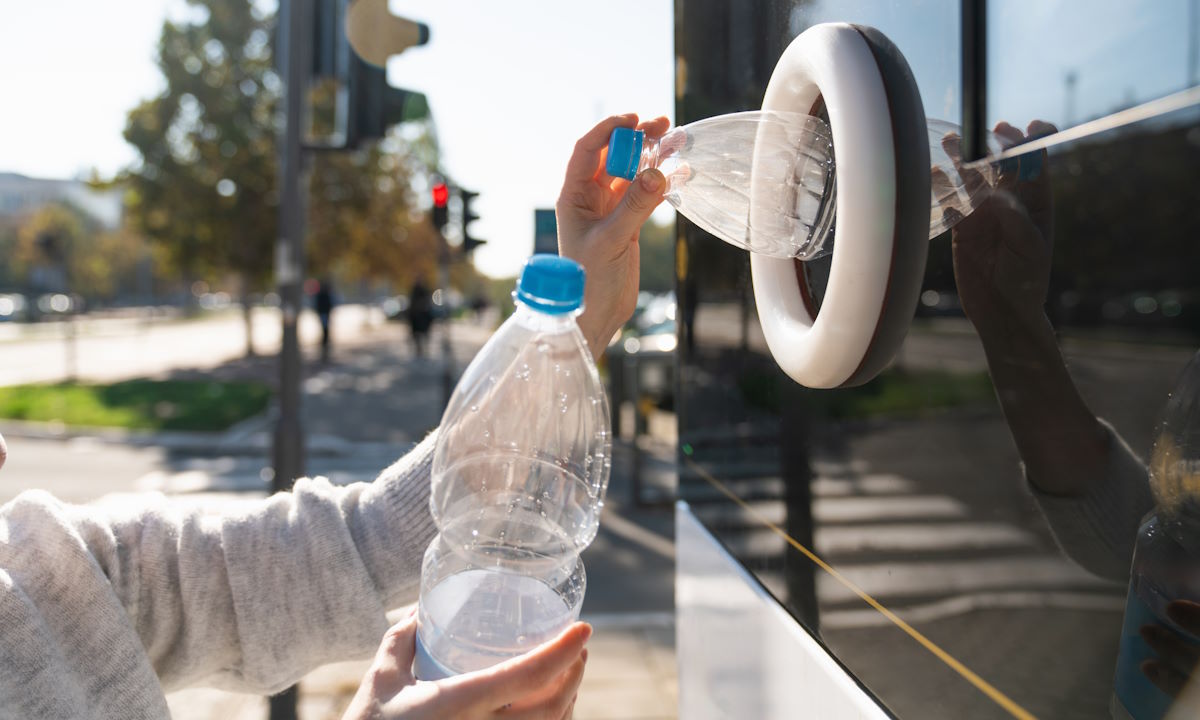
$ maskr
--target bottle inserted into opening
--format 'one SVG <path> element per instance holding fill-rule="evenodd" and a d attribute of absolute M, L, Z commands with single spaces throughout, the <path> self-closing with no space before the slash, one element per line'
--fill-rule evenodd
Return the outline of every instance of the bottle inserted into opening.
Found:
<path fill-rule="evenodd" d="M 619 127 L 611 135 L 605 170 L 611 175 L 631 180 L 647 168 L 658 168 L 667 179 L 666 201 L 704 230 L 735 246 L 764 256 L 812 260 L 831 253 L 836 218 L 837 170 L 831 129 L 824 118 L 799 113 L 763 110 L 717 116 L 672 129 L 660 138 L 648 138 L 643 131 Z M 994 186 L 998 175 L 996 164 L 986 161 L 961 166 L 958 153 L 959 127 L 943 120 L 928 119 L 927 124 L 931 163 L 930 238 L 936 237 L 978 207 Z M 768 191 L 752 197 L 750 186 L 752 174 Z M 989 135 L 989 148 L 996 154 L 1003 148 L 995 137 Z M 763 212 L 751 213 L 751 201 Z"/>

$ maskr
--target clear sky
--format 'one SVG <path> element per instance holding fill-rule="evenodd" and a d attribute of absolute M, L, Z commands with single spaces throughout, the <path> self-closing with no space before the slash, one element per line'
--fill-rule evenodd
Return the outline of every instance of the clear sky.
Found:
<path fill-rule="evenodd" d="M 430 25 L 431 42 L 392 58 L 388 78 L 393 85 L 424 92 L 430 101 L 443 154 L 443 168 L 452 182 L 481 193 L 474 206 L 481 217 L 471 230 L 489 243 L 476 251 L 476 266 L 491 275 L 514 275 L 532 249 L 534 208 L 554 206 L 567 158 L 576 139 L 606 114 L 625 112 L 673 116 L 674 73 L 672 0 L 503 0 L 391 0 L 392 12 Z M 93 168 L 108 176 L 135 159 L 121 135 L 128 110 L 163 87 L 153 59 L 163 19 L 185 12 L 182 0 L 50 0 L 43 2 L 7 3 L 0 16 L 0 170 L 53 178 L 87 175 Z"/>
<path fill-rule="evenodd" d="M 436 123 L 444 167 L 453 182 L 481 194 L 474 204 L 481 218 L 473 227 L 474 234 L 489 241 L 475 253 L 478 267 L 489 274 L 516 274 L 532 249 L 534 208 L 553 208 L 574 141 L 602 118 L 612 113 L 635 112 L 645 116 L 674 115 L 674 64 L 672 0 L 558 0 L 462 0 L 456 1 L 392 0 L 392 12 L 430 25 L 431 43 L 406 51 L 389 63 L 389 80 L 393 85 L 426 93 Z"/>

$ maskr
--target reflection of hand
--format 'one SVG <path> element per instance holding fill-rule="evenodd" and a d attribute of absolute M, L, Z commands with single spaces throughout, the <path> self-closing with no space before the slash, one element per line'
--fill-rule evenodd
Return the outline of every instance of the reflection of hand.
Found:
<path fill-rule="evenodd" d="M 1178 697 L 1200 661 L 1200 645 L 1188 642 L 1171 630 L 1161 625 L 1147 624 L 1140 628 L 1141 636 L 1159 657 L 1142 661 L 1140 669 L 1159 689 L 1172 697 Z M 1175 600 L 1167 605 L 1167 616 L 1182 629 L 1193 636 L 1200 637 L 1200 603 L 1184 600 Z"/>
<path fill-rule="evenodd" d="M 1015 323 L 1026 326 L 1042 318 L 1049 282 L 1052 239 L 1052 208 L 1048 175 L 1044 170 L 1021 173 L 1020 162 L 1030 163 L 1030 159 L 1022 157 L 1017 162 L 1007 161 L 1000 164 L 995 191 L 971 214 L 956 224 L 953 233 L 953 254 L 956 283 L 964 311 L 982 335 L 1001 333 Z M 959 137 L 950 134 L 943 141 L 943 146 L 967 184 L 981 181 L 978 171 L 960 164 Z M 1011 146 L 1028 139 L 1020 131 L 1005 122 L 995 128 L 995 134 Z M 1052 125 L 1036 121 L 1029 126 L 1029 138 L 1056 132 Z M 934 170 L 932 182 L 938 184 L 940 171 Z M 1044 150 L 1036 160 L 1044 166 Z M 945 207 L 944 212 L 955 215 L 954 208 Z"/>
<path fill-rule="evenodd" d="M 646 170 L 633 183 L 608 176 L 605 171 L 605 160 L 609 138 L 615 127 L 634 127 L 638 120 L 635 114 L 608 117 L 578 141 L 568 165 L 564 182 L 556 207 L 560 253 L 583 264 L 586 271 L 585 310 L 578 321 L 594 356 L 599 356 L 615 332 L 631 317 L 636 305 L 639 277 L 639 230 L 662 199 L 666 180 L 656 169 Z M 636 125 L 651 138 L 661 137 L 670 123 L 665 116 Z"/>
<path fill-rule="evenodd" d="M 411 670 L 414 655 L 417 620 L 415 613 L 387 631 L 377 654 L 343 720 L 434 720 L 445 718 L 476 720 L 488 718 L 523 719 L 543 718 L 568 720 L 572 714 L 577 690 L 582 678 L 586 657 L 584 646 L 591 632 L 587 624 L 575 623 L 553 640 L 523 655 L 487 669 L 432 682 L 415 680 Z"/>

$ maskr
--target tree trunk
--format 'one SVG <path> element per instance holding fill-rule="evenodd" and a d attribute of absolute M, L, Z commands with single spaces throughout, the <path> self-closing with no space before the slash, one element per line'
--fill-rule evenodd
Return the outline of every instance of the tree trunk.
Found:
<path fill-rule="evenodd" d="M 249 280 L 243 275 L 238 276 L 239 297 L 239 301 L 241 305 L 245 331 L 246 343 L 245 357 L 252 357 L 256 355 L 253 337 L 253 329 L 252 308 L 250 302 L 250 295 Z"/>

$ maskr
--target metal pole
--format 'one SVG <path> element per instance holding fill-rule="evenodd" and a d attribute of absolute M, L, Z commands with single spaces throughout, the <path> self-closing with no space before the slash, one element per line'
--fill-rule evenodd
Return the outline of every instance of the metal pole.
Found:
<path fill-rule="evenodd" d="M 442 378 L 443 404 L 444 408 L 448 406 L 453 389 L 453 358 L 449 334 L 450 330 L 449 299 L 449 268 L 450 256 L 449 245 L 439 231 L 438 236 L 440 242 L 439 257 L 439 282 L 442 304 L 442 331 L 441 335 L 443 363 Z"/>
<path fill-rule="evenodd" d="M 305 214 L 307 182 L 301 135 L 312 29 L 312 0 L 279 0 L 277 48 L 280 72 L 285 81 L 284 97 L 285 121 L 281 136 L 278 177 L 281 187 L 275 269 L 282 314 L 282 341 L 279 359 L 279 416 L 274 436 L 272 492 L 289 491 L 295 479 L 305 473 L 304 433 L 301 420 L 301 398 L 300 385 L 302 370 L 298 333 L 298 322 L 303 300 Z M 269 700 L 269 716 L 271 720 L 297 720 L 297 690 L 294 686 Z"/>
<path fill-rule="evenodd" d="M 642 358 L 636 354 L 626 354 L 625 359 L 625 366 L 624 370 L 629 386 L 629 396 L 632 401 L 634 412 L 634 424 L 631 451 L 631 492 L 633 504 L 643 505 L 643 454 L 640 441 L 647 431 L 647 419 L 642 408 L 640 374 L 642 370 Z"/>
<path fill-rule="evenodd" d="M 967 161 L 979 160 L 987 155 L 986 139 L 987 113 L 986 103 L 987 81 L 986 21 L 987 9 L 986 0 L 961 0 L 962 118 L 962 132 L 961 143 L 963 159 Z"/>

